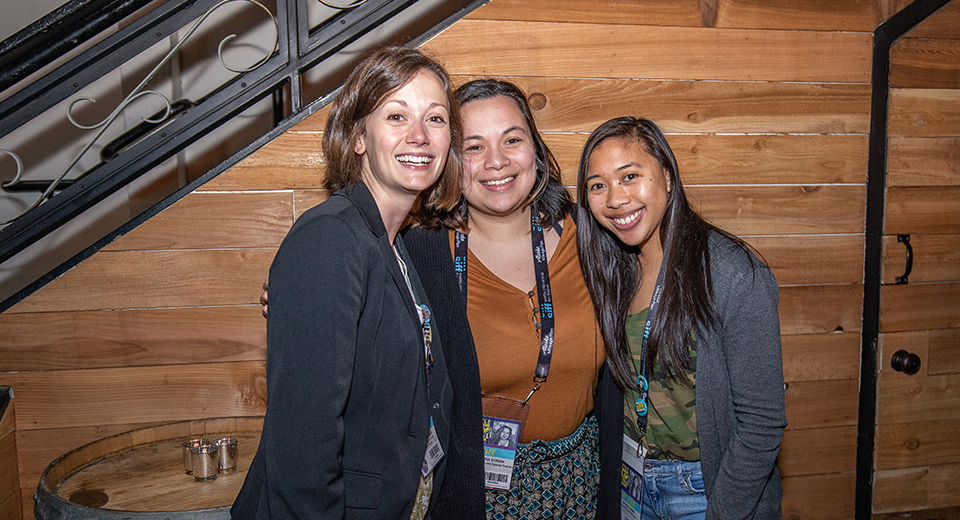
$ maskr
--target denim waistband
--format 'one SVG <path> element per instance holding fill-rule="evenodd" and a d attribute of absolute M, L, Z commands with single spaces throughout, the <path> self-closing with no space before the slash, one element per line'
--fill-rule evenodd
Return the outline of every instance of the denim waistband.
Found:
<path fill-rule="evenodd" d="M 692 462 L 673 459 L 644 459 L 644 474 L 676 474 L 701 471 L 701 461 L 696 461 Z"/>

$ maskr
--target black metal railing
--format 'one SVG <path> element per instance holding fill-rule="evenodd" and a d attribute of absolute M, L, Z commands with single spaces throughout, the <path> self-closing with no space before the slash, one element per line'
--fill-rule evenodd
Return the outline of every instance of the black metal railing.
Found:
<path fill-rule="evenodd" d="M 100 153 L 89 152 L 98 161 L 93 167 L 79 168 L 79 157 L 58 175 L 36 180 L 27 166 L 23 173 L 15 150 L 2 150 L 19 162 L 16 179 L 3 182 L 3 191 L 36 190 L 38 201 L 0 229 L 0 264 L 232 120 L 252 105 L 269 100 L 273 107 L 273 127 L 229 156 L 220 158 L 217 166 L 182 186 L 155 205 L 0 304 L 1 312 L 112 240 L 206 182 L 323 106 L 360 54 L 356 49 L 385 43 L 418 45 L 487 0 L 354 0 L 338 9 L 328 1 L 322 1 L 325 18 L 316 22 L 317 0 L 279 0 L 268 6 L 252 0 L 170 0 L 150 9 L 145 0 L 75 0 L 0 44 L 0 86 L 7 97 L 0 102 L 0 140 L 46 112 L 69 102 L 68 115 L 84 94 L 82 90 L 164 40 L 179 37 L 184 28 L 203 20 L 206 15 L 226 3 L 247 2 L 261 6 L 276 26 L 277 38 L 273 51 L 250 69 L 233 70 L 233 76 L 196 99 L 164 100 L 165 107 L 116 137 L 104 133 L 110 119 L 89 127 Z M 46 67 L 51 70 L 25 85 L 24 79 Z M 124 104 L 149 94 L 131 91 Z M 76 56 L 53 68 L 66 52 Z M 321 72 L 327 62 L 334 61 L 329 73 Z M 126 107 L 120 106 L 111 117 L 115 117 Z M 80 155 L 93 148 L 91 141 Z M 308 79 L 320 75 L 323 81 Z"/>

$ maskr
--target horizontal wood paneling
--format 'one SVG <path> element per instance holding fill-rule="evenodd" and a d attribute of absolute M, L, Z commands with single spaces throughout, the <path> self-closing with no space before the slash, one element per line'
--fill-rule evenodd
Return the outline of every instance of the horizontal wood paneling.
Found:
<path fill-rule="evenodd" d="M 900 137 L 889 139 L 887 151 L 887 167 L 886 186 L 937 186 L 960 185 L 960 138 L 922 138 Z"/>
<path fill-rule="evenodd" d="M 167 307 L 208 306 L 258 303 L 261 284 L 266 277 L 276 249 L 100 252 L 10 309 L 9 313 Z"/>
<path fill-rule="evenodd" d="M 203 185 L 197 191 L 276 190 L 303 189 L 322 188 L 325 165 L 321 149 L 322 133 L 298 131 L 300 132 L 286 132 L 258 150 L 228 170 Z"/>
<path fill-rule="evenodd" d="M 861 336 L 858 332 L 843 333 L 792 335 L 782 335 L 782 347 L 784 378 L 786 382 L 856 379 L 859 377 L 860 347 Z"/>
<path fill-rule="evenodd" d="M 960 374 L 960 329 L 948 329 L 932 330 L 928 332 L 928 353 L 929 361 L 927 369 L 928 374 L 934 375 L 947 374 Z"/>
<path fill-rule="evenodd" d="M 869 83 L 872 37 L 867 33 L 656 27 L 644 26 L 494 21 L 464 19 L 440 34 L 424 46 L 442 57 L 449 72 L 453 74 L 614 78 L 633 78 L 641 75 L 650 78 L 673 79 L 833 82 Z"/>
<path fill-rule="evenodd" d="M 802 382 L 788 383 L 785 392 L 787 424 L 787 430 L 794 430 L 857 425 L 858 409 L 858 380 L 846 380 Z"/>
<path fill-rule="evenodd" d="M 904 375 L 892 369 L 891 360 L 894 353 L 900 350 L 906 350 L 919 356 L 921 360 L 921 365 L 918 375 L 927 375 L 930 367 L 929 357 L 930 331 L 925 330 L 879 334 L 879 342 L 881 353 L 879 372 L 881 377 L 904 377 Z"/>
<path fill-rule="evenodd" d="M 105 425 L 84 427 L 66 428 L 57 428 L 23 431 L 18 433 L 19 462 L 20 470 L 20 487 L 26 489 L 36 489 L 42 472 L 55 460 L 62 455 L 91 442 L 114 435 L 167 422 L 167 420 L 149 423 Z"/>
<path fill-rule="evenodd" d="M 785 431 L 778 459 L 778 467 L 782 477 L 835 473 L 852 472 L 856 470 L 856 426 L 845 426 L 844 427 L 824 428 Z"/>
<path fill-rule="evenodd" d="M 925 20 L 919 25 L 907 33 L 906 36 L 912 38 L 959 38 L 957 28 L 960 27 L 960 5 L 955 2 L 948 2 L 947 4 Z"/>
<path fill-rule="evenodd" d="M 685 185 L 708 184 L 790 184 L 865 183 L 867 151 L 867 135 L 682 135 L 670 134 L 667 139 L 677 159 L 682 179 Z M 560 165 L 565 185 L 575 186 L 581 150 L 587 138 L 587 134 L 561 134 L 549 133 L 544 138 Z"/>
<path fill-rule="evenodd" d="M 626 115 L 643 116 L 656 122 L 664 132 L 669 132 L 834 133 L 869 133 L 870 85 L 851 84 L 676 81 L 659 81 L 628 79 L 610 79 L 606 80 L 538 77 L 510 77 L 529 96 L 543 95 L 534 112 L 540 132 L 591 132 L 605 120 Z M 645 69 L 639 68 L 628 77 L 650 77 Z"/>
<path fill-rule="evenodd" d="M 876 471 L 874 478 L 873 504 L 875 513 L 882 513 L 908 511 L 923 509 L 952 507 L 960 505 L 960 464 L 947 464 L 897 470 Z"/>
<path fill-rule="evenodd" d="M 13 497 L 19 498 L 19 476 L 16 437 L 15 433 L 11 431 L 0 437 L 0 504 Z"/>
<path fill-rule="evenodd" d="M 16 489 L 11 495 L 4 500 L 0 500 L 0 518 L 11 520 L 20 520 L 23 518 L 21 514 L 22 504 L 20 490 Z"/>
<path fill-rule="evenodd" d="M 197 192 L 190 194 L 104 248 L 104 251 L 215 248 L 244 248 L 277 247 L 293 222 L 293 198 L 290 190 L 281 192 L 223 193 Z"/>
<path fill-rule="evenodd" d="M 767 235 L 861 233 L 863 229 L 865 187 L 860 185 L 807 185 L 797 186 L 693 186 L 686 190 L 691 205 L 705 218 L 719 227 L 737 235 Z"/>
<path fill-rule="evenodd" d="M 960 280 L 960 234 L 936 235 L 910 234 L 910 245 L 912 249 L 912 269 L 907 280 L 912 283 Z M 907 256 L 905 244 L 897 242 L 897 236 L 883 236 L 882 279 L 884 284 L 893 284 L 897 278 L 905 273 Z"/>
<path fill-rule="evenodd" d="M 907 375 L 891 371 L 881 376 L 878 393 L 878 424 L 892 424 L 906 422 L 930 421 L 960 419 L 960 375 L 956 374 L 929 376 L 921 374 Z"/>
<path fill-rule="evenodd" d="M 886 204 L 886 211 L 884 219 L 884 234 L 896 234 L 949 233 L 960 234 L 960 186 L 929 187 L 892 187 L 887 189 Z"/>
<path fill-rule="evenodd" d="M 916 421 L 904 423 L 882 425 L 878 427 L 876 442 L 877 450 L 876 468 L 880 470 L 942 464 L 960 464 L 960 445 L 957 441 L 957 433 L 960 429 L 960 418 L 931 421 Z"/>
<path fill-rule="evenodd" d="M 929 137 L 955 137 L 960 135 L 960 89 L 891 89 L 889 97 L 888 136 Z"/>
<path fill-rule="evenodd" d="M 872 515 L 870 520 L 902 520 L 905 518 L 912 520 L 940 520 L 960 518 L 960 507 L 951 507 L 949 508 L 926 509 L 918 511 L 913 511 L 906 513 L 893 513 L 877 515 Z"/>
<path fill-rule="evenodd" d="M 859 332 L 861 324 L 863 288 L 861 284 L 789 286 L 780 288 L 779 311 L 781 330 L 783 335 L 840 332 Z"/>
<path fill-rule="evenodd" d="M 888 285 L 881 287 L 881 305 L 880 316 L 881 332 L 891 332 L 910 330 L 960 328 L 960 308 L 957 304 L 960 300 L 960 283 L 941 283 L 898 285 Z"/>
<path fill-rule="evenodd" d="M 721 0 L 705 1 L 683 0 L 617 0 L 591 3 L 578 0 L 494 0 L 467 16 L 476 19 L 537 21 L 562 21 L 575 20 L 589 23 L 747 28 L 770 29 L 872 31 L 875 26 L 909 3 L 905 0 L 881 3 L 825 0 Z"/>
<path fill-rule="evenodd" d="M 294 202 L 295 218 L 299 218 L 303 213 L 327 199 L 332 194 L 327 190 L 297 190 L 294 194 Z"/>
<path fill-rule="evenodd" d="M 24 370 L 47 370 L 260 360 L 265 359 L 266 343 L 266 321 L 262 318 L 259 305 L 238 307 L 219 307 L 54 313 L 0 314 L 0 335 L 4 340 L 0 345 L 0 372 Z M 251 292 L 256 292 L 257 287 L 250 287 Z"/>
<path fill-rule="evenodd" d="M 960 39 L 932 39 L 902 38 L 893 44 L 890 50 L 890 88 L 931 88 L 960 89 Z M 960 29 L 955 29 L 953 38 L 960 38 Z"/>
<path fill-rule="evenodd" d="M 48 372 L 25 372 L 0 375 L 0 383 L 14 387 L 17 394 L 17 431 L 117 424 L 192 420 L 210 417 L 263 415 L 265 411 L 266 391 L 264 361 L 76 370 Z"/>
<path fill-rule="evenodd" d="M 863 279 L 863 256 L 864 240 L 862 235 L 795 235 L 787 236 L 742 237 L 758 251 L 773 273 L 780 285 L 807 284 L 861 283 Z"/>
<path fill-rule="evenodd" d="M 791 520 L 848 520 L 854 518 L 856 481 L 855 472 L 833 474 L 789 477 L 783 479 L 784 494 L 782 504 L 783 518 Z"/>

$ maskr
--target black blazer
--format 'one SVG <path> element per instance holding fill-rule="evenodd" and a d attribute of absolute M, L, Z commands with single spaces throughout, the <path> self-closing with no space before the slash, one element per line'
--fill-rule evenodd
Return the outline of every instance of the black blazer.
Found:
<path fill-rule="evenodd" d="M 316 519 L 327 518 L 392 519 L 409 518 L 418 486 L 431 416 L 445 450 L 449 444 L 452 391 L 438 334 L 433 333 L 433 365 L 427 378 L 422 330 L 413 302 L 372 195 L 361 181 L 351 189 L 338 190 L 331 198 L 300 217 L 282 243 L 270 269 L 267 368 L 268 405 L 260 445 L 231 513 L 233 519 Z M 413 264 L 407 261 L 410 280 L 421 303 L 428 303 Z M 445 460 L 435 470 L 432 504 L 440 496 Z M 398 236 L 398 250 L 405 254 Z"/>

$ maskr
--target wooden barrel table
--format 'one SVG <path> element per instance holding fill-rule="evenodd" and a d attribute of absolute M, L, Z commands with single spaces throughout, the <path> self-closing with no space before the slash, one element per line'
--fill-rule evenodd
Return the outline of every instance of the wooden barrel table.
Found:
<path fill-rule="evenodd" d="M 42 473 L 36 496 L 35 514 L 36 520 L 142 519 L 189 520 L 229 520 L 229 509 L 239 492 L 259 443 L 263 417 L 229 417 L 170 423 L 131 431 L 95 441 L 67 453 L 52 462 Z M 212 441 L 229 436 L 238 440 L 237 470 L 229 473 L 221 472 L 216 479 L 200 483 L 184 471 L 182 442 L 201 437 Z"/>

